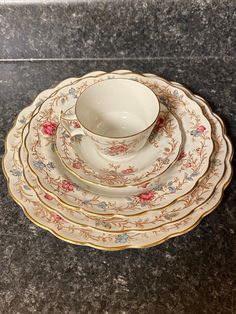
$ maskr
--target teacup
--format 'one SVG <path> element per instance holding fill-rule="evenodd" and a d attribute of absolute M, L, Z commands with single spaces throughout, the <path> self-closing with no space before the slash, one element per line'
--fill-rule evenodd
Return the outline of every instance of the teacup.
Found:
<path fill-rule="evenodd" d="M 127 79 L 109 79 L 94 84 L 88 87 L 79 97 L 76 103 L 74 115 L 66 115 L 62 114 L 61 119 L 61 123 L 71 136 L 81 134 L 89 137 L 95 146 L 98 152 L 104 157 L 112 159 L 117 158 L 122 158 L 131 156 L 139 151 L 145 144 L 153 129 L 160 110 L 159 102 L 155 94 L 146 86 L 138 82 Z M 71 124 L 66 120 L 75 120 L 78 128 L 70 128 Z"/>

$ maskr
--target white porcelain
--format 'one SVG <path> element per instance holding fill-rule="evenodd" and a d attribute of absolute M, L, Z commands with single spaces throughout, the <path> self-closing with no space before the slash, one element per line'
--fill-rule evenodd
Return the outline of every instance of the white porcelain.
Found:
<path fill-rule="evenodd" d="M 159 114 L 159 102 L 157 96 L 147 87 L 139 82 L 123 78 L 115 78 L 108 80 L 96 82 L 88 87 L 80 94 L 75 105 L 75 114 L 67 116 L 63 113 L 61 117 L 63 125 L 70 135 L 73 136 L 77 134 L 81 134 L 89 137 L 100 154 L 105 157 L 111 159 L 118 159 L 131 156 L 141 149 L 145 144 L 154 126 Z M 78 121 L 80 128 L 71 130 L 69 125 L 66 123 L 66 119 Z"/>

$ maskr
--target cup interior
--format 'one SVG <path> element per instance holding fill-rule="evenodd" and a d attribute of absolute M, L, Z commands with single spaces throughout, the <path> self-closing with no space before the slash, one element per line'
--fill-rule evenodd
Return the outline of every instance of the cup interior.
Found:
<path fill-rule="evenodd" d="M 159 113 L 159 103 L 155 94 L 146 86 L 138 82 L 127 79 L 108 79 L 110 80 L 105 80 L 88 87 L 80 96 L 77 101 L 75 111 L 78 119 L 82 126 L 91 132 L 101 136 L 117 138 L 131 136 L 141 132 L 154 123 Z"/>

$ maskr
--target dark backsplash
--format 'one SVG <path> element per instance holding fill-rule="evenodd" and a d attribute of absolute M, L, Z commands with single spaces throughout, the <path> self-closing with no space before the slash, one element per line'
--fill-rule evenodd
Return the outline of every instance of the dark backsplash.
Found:
<path fill-rule="evenodd" d="M 236 6 L 234 1 L 172 0 L 163 1 L 117 0 L 115 1 L 99 1 L 77 2 L 73 4 L 55 5 L 7 5 L 7 0 L 5 6 L 0 6 L 0 58 L 27 58 L 133 58 L 172 57 L 189 58 L 209 56 L 218 57 L 233 56 L 235 47 L 235 37 L 233 33 L 233 18 Z"/>

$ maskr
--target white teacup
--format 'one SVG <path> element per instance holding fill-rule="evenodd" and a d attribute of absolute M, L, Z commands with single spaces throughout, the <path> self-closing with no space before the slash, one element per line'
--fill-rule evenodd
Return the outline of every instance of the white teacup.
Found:
<path fill-rule="evenodd" d="M 146 86 L 138 82 L 127 79 L 109 79 L 97 83 L 87 88 L 79 97 L 75 106 L 75 115 L 61 115 L 61 121 L 65 129 L 69 132 L 71 136 L 82 134 L 89 137 L 96 147 L 98 152 L 104 156 L 111 159 L 131 156 L 141 149 L 148 139 L 157 119 L 159 112 L 159 102 L 155 94 Z M 69 125 L 66 120 L 78 120 L 80 128 L 72 129 Z"/>

